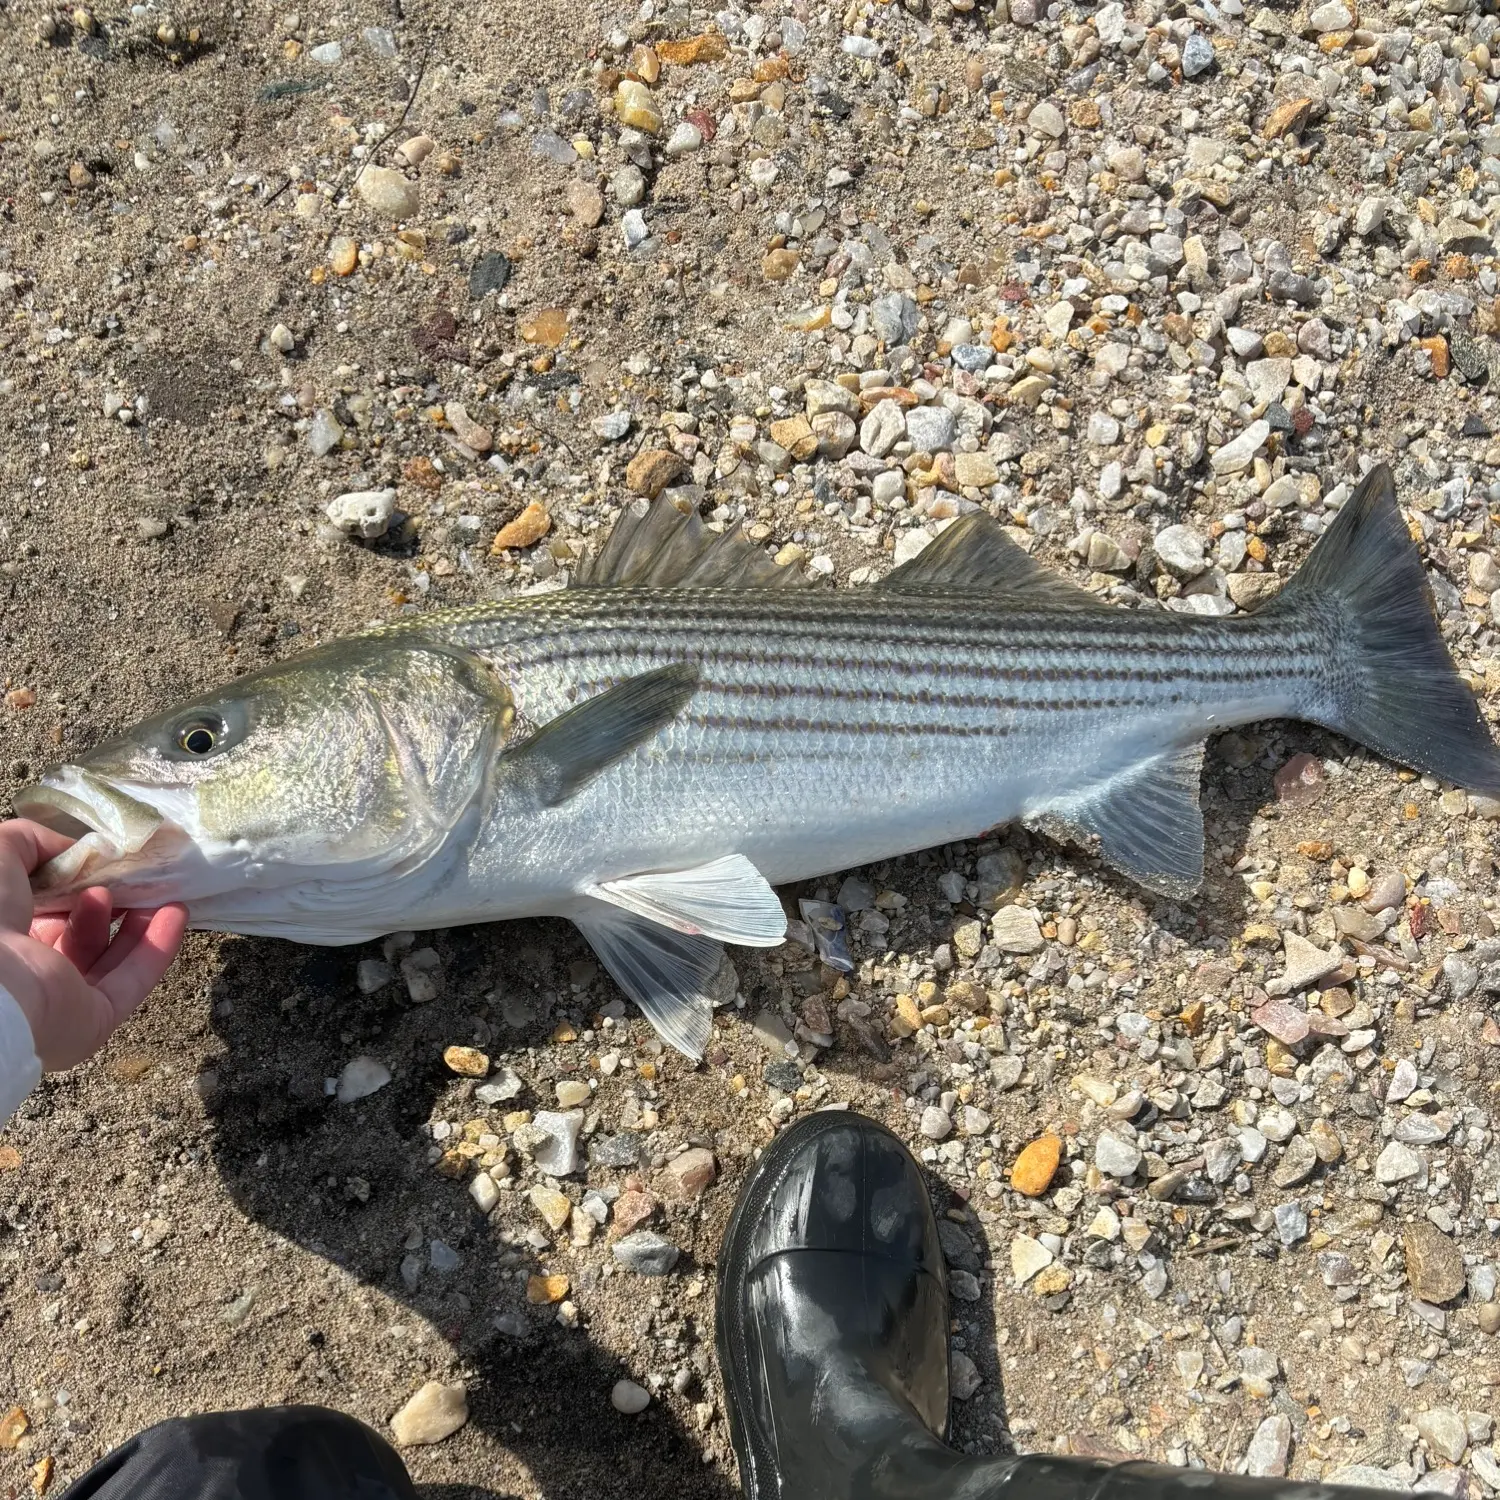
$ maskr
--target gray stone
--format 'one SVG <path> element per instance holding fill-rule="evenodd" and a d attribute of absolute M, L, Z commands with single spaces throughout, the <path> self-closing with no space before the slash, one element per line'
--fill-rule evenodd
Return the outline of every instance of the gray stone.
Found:
<path fill-rule="evenodd" d="M 415 215 L 419 202 L 419 189 L 416 183 L 408 180 L 402 173 L 392 168 L 369 166 L 360 174 L 356 184 L 357 190 L 368 206 L 384 217 L 394 220 L 407 220 Z"/>
<path fill-rule="evenodd" d="M 1420 1158 L 1406 1146 L 1396 1141 L 1391 1141 L 1381 1152 L 1375 1164 L 1376 1181 L 1385 1185 L 1391 1185 L 1418 1176 L 1422 1166 Z"/>
<path fill-rule="evenodd" d="M 1305 1136 L 1297 1135 L 1288 1143 L 1272 1176 L 1273 1186 L 1284 1189 L 1294 1187 L 1306 1182 L 1312 1175 L 1318 1164 L 1318 1155 L 1311 1141 Z"/>
<path fill-rule="evenodd" d="M 944 1140 L 952 1131 L 954 1125 L 948 1113 L 936 1106 L 928 1106 L 922 1113 L 919 1127 L 923 1136 L 934 1141 Z"/>
<path fill-rule="evenodd" d="M 511 264 L 507 256 L 499 251 L 485 253 L 474 264 L 470 272 L 468 286 L 471 299 L 479 300 L 491 293 L 503 290 L 510 278 Z"/>
<path fill-rule="evenodd" d="M 1246 1474 L 1256 1477 L 1283 1477 L 1286 1473 L 1292 1434 L 1291 1423 L 1286 1415 L 1278 1413 L 1263 1420 L 1253 1436 L 1246 1453 Z"/>
<path fill-rule="evenodd" d="M 650 1230 L 636 1230 L 617 1241 L 613 1247 L 613 1254 L 617 1261 L 641 1275 L 655 1277 L 666 1275 L 674 1268 L 680 1256 L 680 1249 L 663 1236 Z"/>
<path fill-rule="evenodd" d="M 1210 460 L 1213 470 L 1219 474 L 1235 474 L 1249 468 L 1257 451 L 1266 441 L 1270 434 L 1270 424 L 1262 419 L 1252 423 L 1244 432 L 1214 451 Z"/>
<path fill-rule="evenodd" d="M 1468 1445 L 1468 1434 L 1463 1420 L 1456 1410 L 1446 1407 L 1439 1407 L 1418 1413 L 1416 1423 L 1417 1431 L 1433 1454 L 1453 1464 L 1461 1462 Z"/>
<path fill-rule="evenodd" d="M 350 1061 L 342 1071 L 337 1086 L 336 1096 L 339 1103 L 351 1103 L 370 1096 L 390 1082 L 392 1077 L 390 1070 L 380 1060 L 367 1056 L 359 1056 Z"/>
<path fill-rule="evenodd" d="M 870 311 L 876 334 L 889 346 L 904 344 L 912 338 L 918 330 L 921 314 L 917 303 L 903 292 L 891 292 L 876 299 L 871 305 Z"/>
<path fill-rule="evenodd" d="M 1253 398 L 1258 403 L 1263 405 L 1282 400 L 1292 377 L 1292 360 L 1288 357 L 1271 357 L 1251 361 L 1245 368 L 1246 380 Z"/>
<path fill-rule="evenodd" d="M 953 1350 L 950 1355 L 950 1392 L 957 1401 L 969 1401 L 983 1384 L 982 1378 L 971 1358 L 963 1351 Z"/>
<path fill-rule="evenodd" d="M 1306 1211 L 1300 1203 L 1294 1201 L 1277 1205 L 1273 1211 L 1278 1237 L 1283 1245 L 1289 1247 L 1297 1243 L 1308 1234 L 1308 1221 Z"/>
<path fill-rule="evenodd" d="M 1086 429 L 1087 440 L 1090 444 L 1107 447 L 1117 444 L 1121 434 L 1121 423 L 1113 416 L 1104 412 L 1095 412 L 1089 417 Z"/>
<path fill-rule="evenodd" d="M 1214 65 L 1215 55 L 1211 41 L 1202 32 L 1194 31 L 1188 37 L 1182 49 L 1181 62 L 1184 77 L 1193 78 L 1204 73 Z"/>
<path fill-rule="evenodd" d="M 887 398 L 876 403 L 860 426 L 860 445 L 863 451 L 873 457 L 882 458 L 889 454 L 892 448 L 906 436 L 907 426 L 906 414 L 898 403 Z"/>
<path fill-rule="evenodd" d="M 1219 1138 L 1209 1142 L 1204 1149 L 1206 1171 L 1211 1181 L 1221 1185 L 1231 1179 L 1243 1161 L 1239 1141 Z"/>
<path fill-rule="evenodd" d="M 1207 565 L 1204 539 L 1186 525 L 1172 525 L 1157 533 L 1153 541 L 1153 548 L 1163 565 L 1178 578 L 1191 579 L 1204 572 Z"/>
<path fill-rule="evenodd" d="M 603 441 L 614 442 L 622 440 L 629 432 L 633 420 L 630 411 L 616 409 L 594 419 L 591 424 L 592 431 Z"/>
<path fill-rule="evenodd" d="M 490 1106 L 513 1099 L 520 1094 L 524 1086 L 520 1077 L 507 1067 L 502 1067 L 494 1076 L 476 1089 L 475 1096 L 480 1103 Z"/>
<path fill-rule="evenodd" d="M 971 1240 L 961 1227 L 951 1220 L 938 1219 L 938 1236 L 946 1262 L 957 1268 L 976 1274 L 981 1269 L 982 1261 Z"/>
<path fill-rule="evenodd" d="M 1282 934 L 1286 970 L 1278 983 L 1285 993 L 1294 993 L 1315 983 L 1337 969 L 1344 960 L 1339 952 L 1325 952 L 1295 932 L 1287 931 Z"/>
<path fill-rule="evenodd" d="M 1025 955 L 1039 952 L 1045 944 L 1042 934 L 1034 914 L 1021 906 L 1009 905 L 999 909 L 991 920 L 991 931 L 994 942 L 1003 952 Z"/>
<path fill-rule="evenodd" d="M 1371 237 L 1379 232 L 1385 223 L 1390 206 L 1389 200 L 1379 197 L 1366 197 L 1361 200 L 1354 214 L 1353 227 L 1355 234 L 1363 238 Z"/>
<path fill-rule="evenodd" d="M 1382 1489 L 1394 1491 L 1407 1491 L 1410 1487 L 1404 1479 L 1375 1466 L 1363 1464 L 1352 1464 L 1324 1473 L 1321 1480 L 1323 1484 Z"/>
<path fill-rule="evenodd" d="M 393 487 L 384 489 L 349 492 L 337 496 L 326 505 L 325 513 L 330 521 L 348 536 L 371 540 L 381 537 L 388 531 L 395 513 L 397 492 Z"/>
<path fill-rule="evenodd" d="M 644 1387 L 633 1381 L 626 1379 L 621 1379 L 615 1383 L 611 1390 L 610 1401 L 615 1410 L 627 1415 L 633 1415 L 644 1411 L 650 1403 L 650 1394 Z"/>
<path fill-rule="evenodd" d="M 533 1160 L 542 1171 L 553 1177 L 564 1177 L 575 1171 L 578 1165 L 577 1141 L 584 1122 L 584 1112 L 579 1109 L 564 1112 L 538 1111 L 534 1116 L 530 1127 L 534 1134 Z"/>
<path fill-rule="evenodd" d="M 640 1152 L 645 1151 L 645 1140 L 631 1131 L 622 1131 L 616 1136 L 606 1136 L 588 1143 L 588 1160 L 600 1167 L 640 1167 Z"/>
<path fill-rule="evenodd" d="M 1095 1163 L 1099 1170 L 1107 1175 L 1122 1179 L 1129 1178 L 1140 1166 L 1143 1154 L 1139 1147 L 1115 1134 L 1107 1132 L 1101 1135 L 1095 1149 Z"/>
<path fill-rule="evenodd" d="M 1067 127 L 1066 117 L 1058 107 L 1049 100 L 1044 100 L 1033 107 L 1027 116 L 1026 124 L 1033 132 L 1054 140 L 1059 139 L 1066 133 Z"/>
<path fill-rule="evenodd" d="M 937 453 L 951 449 L 954 441 L 956 424 L 954 414 L 945 408 L 937 406 L 916 406 L 906 413 L 906 435 L 917 452 Z"/>

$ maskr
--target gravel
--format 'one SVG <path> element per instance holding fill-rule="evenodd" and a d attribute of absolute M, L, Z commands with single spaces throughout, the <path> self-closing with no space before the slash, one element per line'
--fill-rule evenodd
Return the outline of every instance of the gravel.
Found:
<path fill-rule="evenodd" d="M 1373 458 L 1391 460 L 1450 645 L 1491 720 L 1500 688 L 1500 422 L 1493 385 L 1500 22 L 1474 5 L 1051 9 L 1034 1 L 615 12 L 436 1 L 421 17 L 341 26 L 253 7 L 201 17 L 208 48 L 156 40 L 160 16 L 35 17 L 0 34 L 8 82 L 0 376 L 6 788 L 175 698 L 359 626 L 563 585 L 640 479 L 835 588 L 863 587 L 981 507 L 1044 565 L 1117 606 L 1233 616 L 1275 597 Z M 852 1103 L 893 1125 L 937 1186 L 954 1282 L 956 1431 L 965 1447 L 1126 1451 L 1162 1461 L 1394 1486 L 1499 1487 L 1492 1440 L 1469 1425 L 1495 1408 L 1497 1252 L 1494 803 L 1409 774 L 1312 727 L 1272 722 L 1216 737 L 1204 767 L 1207 891 L 1196 905 L 1156 901 L 1069 846 L 1014 828 L 806 884 L 805 942 L 733 955 L 703 1066 L 664 1053 L 568 928 L 549 923 L 407 935 L 344 953 L 205 936 L 100 1063 L 47 1086 L 0 1146 L 8 1378 L 33 1430 L 0 1479 L 22 1488 L 45 1453 L 69 1482 L 109 1443 L 195 1401 L 207 1368 L 226 1403 L 330 1398 L 382 1426 L 428 1381 L 495 1392 L 460 1431 L 410 1451 L 421 1484 L 632 1496 L 647 1486 L 718 1496 L 731 1468 L 711 1347 L 717 1236 L 755 1151 L 806 1110 Z M 626 1380 L 651 1400 L 602 1457 L 567 1424 Z M 1055 1172 L 1035 1197 L 1010 1186 L 1016 1156 L 1044 1134 L 1062 1143 Z M 506 35 L 504 66 L 475 40 Z"/>

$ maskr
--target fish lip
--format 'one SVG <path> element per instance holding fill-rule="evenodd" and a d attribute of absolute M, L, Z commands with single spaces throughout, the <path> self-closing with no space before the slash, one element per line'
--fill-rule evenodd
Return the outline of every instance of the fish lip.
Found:
<path fill-rule="evenodd" d="M 76 764 L 58 766 L 12 798 L 15 812 L 76 841 L 33 873 L 30 883 L 38 912 L 69 909 L 76 894 L 94 884 L 111 885 L 111 876 L 122 877 L 129 866 L 139 867 L 148 845 L 164 834 L 182 833 L 180 827 L 162 811 L 121 786 Z"/>
<path fill-rule="evenodd" d="M 16 814 L 73 838 L 95 835 L 98 842 L 108 841 L 117 854 L 138 852 L 168 820 L 157 808 L 81 766 L 66 763 L 48 772 L 36 783 L 19 791 L 12 799 Z"/>

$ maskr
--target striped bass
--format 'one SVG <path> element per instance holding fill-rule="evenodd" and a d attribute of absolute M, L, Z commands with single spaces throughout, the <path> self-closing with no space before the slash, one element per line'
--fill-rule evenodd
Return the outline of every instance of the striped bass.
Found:
<path fill-rule="evenodd" d="M 117 908 L 186 902 L 193 927 L 336 946 L 398 931 L 549 914 L 575 921 L 613 977 L 673 1047 L 698 1058 L 711 1030 L 709 987 L 727 944 L 776 946 L 787 932 L 778 886 L 969 837 L 1016 820 L 1077 841 L 1147 889 L 1187 900 L 1203 880 L 1204 839 L 1198 796 L 1205 737 L 1247 722 L 1294 717 L 1333 729 L 1399 763 L 1478 792 L 1500 795 L 1500 756 L 1441 640 L 1420 558 L 1398 508 L 1390 470 L 1369 472 L 1281 593 L 1255 614 L 1217 618 L 1115 607 L 1041 568 L 984 512 L 966 515 L 876 585 L 852 591 L 810 588 L 736 533 L 716 534 L 666 498 L 630 509 L 567 590 L 413 617 L 309 650 L 157 716 L 46 775 L 16 798 L 16 811 L 80 837 L 34 879 L 39 912 L 62 912 L 85 887 L 108 885 Z"/>

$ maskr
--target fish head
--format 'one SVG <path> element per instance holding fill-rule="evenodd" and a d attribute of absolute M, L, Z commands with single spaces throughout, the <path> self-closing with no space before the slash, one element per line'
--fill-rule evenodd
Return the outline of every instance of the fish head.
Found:
<path fill-rule="evenodd" d="M 409 868 L 446 840 L 476 801 L 515 713 L 510 693 L 486 662 L 470 653 L 393 627 L 311 650 L 154 716 L 73 761 L 52 768 L 14 798 L 15 812 L 76 838 L 75 844 L 37 871 L 32 881 L 38 913 L 67 911 L 78 893 L 91 886 L 108 885 L 118 908 L 182 901 L 192 905 L 231 893 L 363 880 Z"/>

